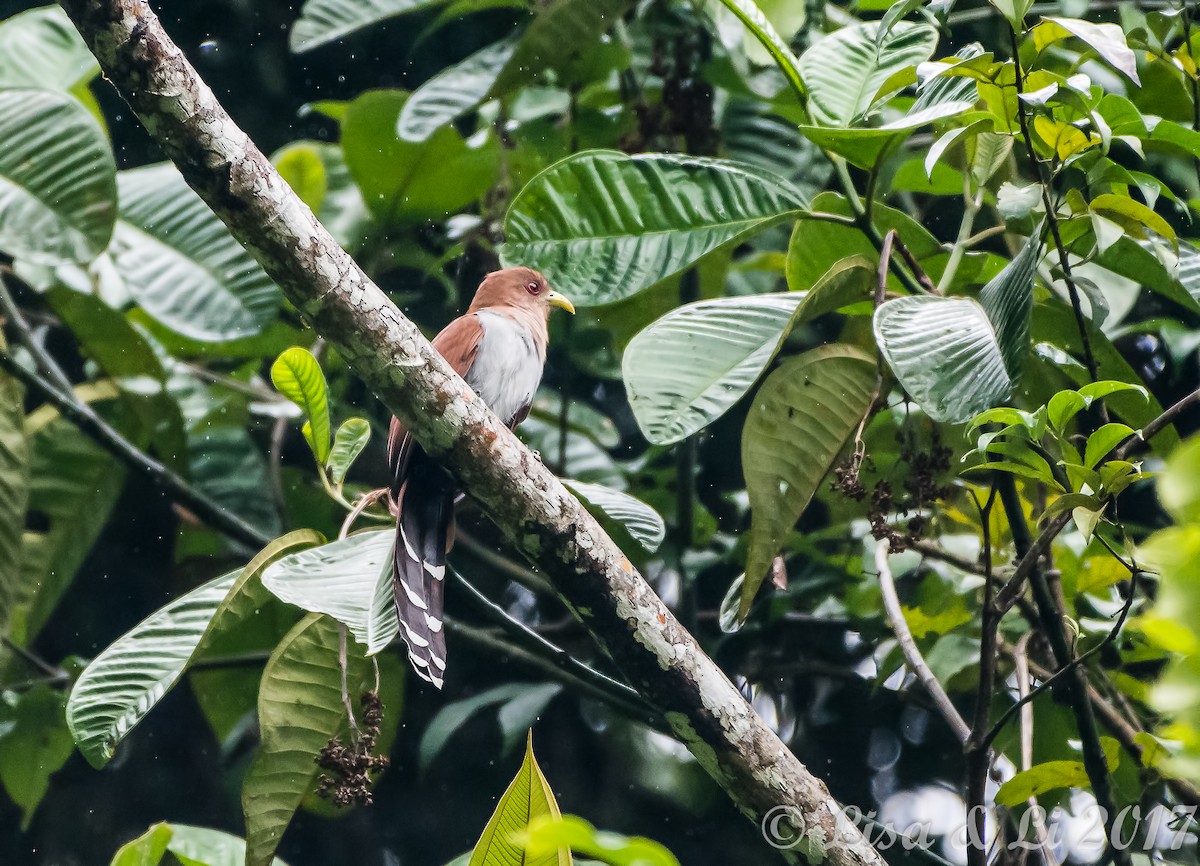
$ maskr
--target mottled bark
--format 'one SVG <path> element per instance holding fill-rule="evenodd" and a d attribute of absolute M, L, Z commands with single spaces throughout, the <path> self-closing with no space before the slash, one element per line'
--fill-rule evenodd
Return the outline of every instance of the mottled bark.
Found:
<path fill-rule="evenodd" d="M 748 817 L 756 821 L 790 808 L 804 826 L 801 841 L 793 850 L 818 863 L 827 859 L 844 866 L 883 866 L 882 858 L 844 817 L 823 783 L 806 770 L 756 714 L 583 507 L 530 451 L 523 446 L 434 352 L 415 325 L 400 312 L 329 235 L 240 128 L 229 117 L 142 0 L 63 0 L 62 4 L 101 63 L 104 70 L 190 184 L 258 260 L 317 331 L 327 339 L 430 453 L 444 463 L 519 549 L 552 579 L 556 590 L 638 691 L 661 713 L 679 737 Z"/>

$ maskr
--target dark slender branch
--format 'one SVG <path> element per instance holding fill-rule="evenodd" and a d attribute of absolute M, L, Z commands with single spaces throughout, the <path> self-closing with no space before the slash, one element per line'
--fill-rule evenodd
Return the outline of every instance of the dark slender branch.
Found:
<path fill-rule="evenodd" d="M 964 572 L 981 576 L 985 576 L 986 570 L 979 562 L 973 562 L 948 551 L 927 540 L 918 539 L 909 544 L 910 548 L 919 552 L 926 557 L 946 563 Z"/>
<path fill-rule="evenodd" d="M 1042 630 L 1049 642 L 1059 670 L 1069 668 L 1065 679 L 1082 746 L 1083 762 L 1098 804 L 1104 811 L 1107 840 L 1119 838 L 1114 834 L 1115 823 L 1118 819 L 1107 762 L 1101 743 L 1089 694 L 1085 667 L 1073 664 L 1074 652 L 1067 639 L 1063 621 L 1065 614 L 1058 606 L 1039 561 L 1041 556 L 1034 556 L 1029 573 L 1029 579 Z M 1024 558 L 1030 555 L 1035 545 L 1025 519 L 1014 477 L 1007 473 L 998 473 L 999 492 L 1018 554 Z M 1119 866 L 1129 866 L 1129 854 L 1110 843 L 1108 847 L 1109 854 Z"/>
<path fill-rule="evenodd" d="M 637 691 L 576 659 L 566 651 L 510 616 L 466 579 L 451 565 L 447 570 L 465 600 L 480 613 L 496 624 L 521 651 L 562 672 L 577 689 L 586 694 L 620 710 L 622 714 L 660 730 L 667 730 L 658 714 L 641 698 Z M 466 624 L 459 622 L 459 628 L 470 628 Z"/>
<path fill-rule="evenodd" d="M 1023 74 L 1019 54 L 1019 47 L 1016 30 L 1009 28 L 1017 96 L 1016 109 L 1020 130 L 1040 188 L 1050 233 L 1054 242 L 1080 335 L 1086 365 L 1092 382 L 1098 380 L 1098 370 L 1081 304 L 1079 291 L 1073 277 L 1068 254 L 1062 239 L 1048 180 L 1034 146 L 1023 102 L 1020 98 L 1023 92 Z"/>
<path fill-rule="evenodd" d="M 1192 35 L 1192 17 L 1194 13 L 1186 1 L 1181 3 L 1180 11 L 1184 36 L 1183 47 L 1195 70 L 1196 59 L 1193 54 L 1191 45 Z M 1189 80 L 1193 102 L 1193 130 L 1200 133 L 1200 79 L 1193 73 L 1186 76 Z M 1192 160 L 1198 186 L 1200 188 L 1200 155 L 1194 154 Z"/>
<path fill-rule="evenodd" d="M 456 532 L 456 543 L 460 544 L 474 556 L 482 560 L 488 565 L 499 570 L 530 591 L 539 594 L 553 594 L 553 588 L 541 575 L 489 548 L 473 535 L 458 528 Z"/>
<path fill-rule="evenodd" d="M 51 678 L 56 678 L 68 676 L 62 668 L 50 664 L 32 651 L 10 639 L 7 635 L 0 634 L 0 644 L 7 648 L 23 659 L 30 666 Z"/>
<path fill-rule="evenodd" d="M 981 504 L 972 490 L 971 494 L 979 513 L 983 544 L 984 593 L 981 614 L 980 672 L 973 719 L 966 747 L 967 777 L 967 814 L 975 825 L 973 839 L 985 839 L 986 797 L 986 786 L 991 763 L 991 743 L 984 738 L 990 714 L 995 682 L 998 628 L 1000 617 L 993 603 L 993 596 L 995 591 L 992 559 L 991 514 L 997 492 L 997 486 L 994 480 L 987 501 Z M 969 866 L 986 866 L 987 856 L 982 846 L 969 844 L 967 852 Z"/>
<path fill-rule="evenodd" d="M 54 405 L 64 417 L 130 468 L 152 481 L 175 502 L 193 514 L 202 522 L 232 539 L 254 549 L 262 548 L 271 541 L 269 537 L 193 487 L 165 466 L 133 445 L 86 404 L 60 391 L 44 378 L 28 370 L 8 355 L 0 352 L 0 367 Z"/>
<path fill-rule="evenodd" d="M 1148 443 L 1166 427 L 1170 424 L 1185 410 L 1200 400 L 1200 388 L 1184 397 L 1123 442 L 1113 453 L 1113 459 L 1126 460 L 1133 450 L 1144 443 Z"/>

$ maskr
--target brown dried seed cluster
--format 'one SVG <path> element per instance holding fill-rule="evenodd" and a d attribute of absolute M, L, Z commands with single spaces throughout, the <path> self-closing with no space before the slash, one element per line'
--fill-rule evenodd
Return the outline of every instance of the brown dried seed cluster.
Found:
<path fill-rule="evenodd" d="M 382 703 L 377 693 L 369 691 L 361 695 L 362 729 L 348 747 L 337 737 L 330 740 L 314 760 L 328 774 L 322 776 L 317 787 L 317 794 L 340 807 L 354 805 L 369 805 L 374 801 L 371 790 L 372 776 L 388 766 L 388 757 L 374 754 L 383 717 Z"/>

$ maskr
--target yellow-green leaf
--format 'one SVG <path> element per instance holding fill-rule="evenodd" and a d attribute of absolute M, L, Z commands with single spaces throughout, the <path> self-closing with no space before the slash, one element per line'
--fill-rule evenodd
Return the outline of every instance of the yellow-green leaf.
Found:
<path fill-rule="evenodd" d="M 369 422 L 361 418 L 351 418 L 344 422 L 337 430 L 328 462 L 331 480 L 338 485 L 342 484 L 349 469 L 368 443 L 371 431 Z"/>
<path fill-rule="evenodd" d="M 305 349 L 298 347 L 290 347 L 278 357 L 271 368 L 271 379 L 278 391 L 297 405 L 306 413 L 308 421 L 304 429 L 304 434 L 318 462 L 323 466 L 330 457 L 330 420 L 327 399 L 327 387 L 324 375 L 315 357 Z"/>

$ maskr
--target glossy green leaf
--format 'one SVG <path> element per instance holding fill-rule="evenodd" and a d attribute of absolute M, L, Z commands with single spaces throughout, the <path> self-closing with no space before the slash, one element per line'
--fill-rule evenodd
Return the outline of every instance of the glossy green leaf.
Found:
<path fill-rule="evenodd" d="M 70 96 L 52 90 L 0 89 L 0 177 L 0 250 L 11 256 L 47 263 L 90 261 L 105 249 L 113 233 L 117 198 L 115 162 L 104 131 L 87 109 Z"/>
<path fill-rule="evenodd" d="M 328 188 L 328 180 L 324 164 L 312 142 L 297 142 L 289 145 L 280 151 L 272 155 L 272 163 L 281 176 L 301 199 L 315 214 L 319 214 Z"/>
<path fill-rule="evenodd" d="M 899 21 L 883 39 L 877 39 L 878 21 L 842 27 L 814 43 L 800 58 L 800 71 L 810 96 L 810 111 L 814 120 L 825 126 L 848 127 L 867 114 L 880 96 L 880 90 L 897 73 L 929 59 L 937 44 L 937 32 L 932 26 Z"/>
<path fill-rule="evenodd" d="M 472 853 L 468 866 L 569 866 L 571 859 L 569 849 L 559 846 L 537 856 L 529 855 L 513 837 L 514 833 L 523 829 L 534 819 L 547 816 L 558 820 L 561 815 L 552 791 L 534 757 L 530 730 L 525 756 L 519 771 L 501 798 Z"/>
<path fill-rule="evenodd" d="M 753 401 L 742 435 L 742 462 L 751 511 L 751 524 L 740 617 L 745 617 L 775 555 L 869 407 L 876 380 L 875 358 L 856 347 L 831 343 L 787 360 L 769 375 Z"/>
<path fill-rule="evenodd" d="M 652 553 L 658 549 L 665 536 L 665 525 L 661 516 L 650 506 L 629 494 L 600 485 L 568 479 L 564 479 L 564 484 L 581 499 L 593 514 L 602 520 L 606 519 L 620 526 L 647 551 Z"/>
<path fill-rule="evenodd" d="M 1014 808 L 1046 791 L 1061 788 L 1090 789 L 1089 777 L 1081 761 L 1060 760 L 1044 762 L 1018 773 L 1002 785 L 996 794 L 996 803 Z M 1108 737 L 1101 737 L 1102 743 L 1109 771 L 1116 769 L 1119 761 L 1119 743 Z"/>
<path fill-rule="evenodd" d="M 217 426 L 204 428 L 187 436 L 187 460 L 192 483 L 211 499 L 269 536 L 277 535 L 282 530 L 280 514 L 273 497 L 264 494 L 270 483 L 266 459 L 247 429 L 240 427 Z"/>
<path fill-rule="evenodd" d="M 735 15 L 764 48 L 797 94 L 804 94 L 805 90 L 800 64 L 787 42 L 778 32 L 754 0 L 720 0 L 724 5 Z"/>
<path fill-rule="evenodd" d="M 1173 242 L 1176 240 L 1176 233 L 1166 220 L 1149 207 L 1127 196 L 1106 193 L 1093 198 L 1088 207 L 1095 213 L 1105 215 L 1130 228 L 1135 228 L 1138 235 L 1142 234 L 1139 227 L 1144 227 Z"/>
<path fill-rule="evenodd" d="M 801 125 L 798 130 L 806 138 L 823 149 L 843 157 L 854 165 L 865 168 L 874 168 L 880 158 L 905 139 L 919 127 L 963 113 L 972 107 L 972 103 L 964 101 L 941 103 L 919 111 L 910 112 L 894 120 L 877 127 L 865 128 L 848 128 L 821 126 Z"/>
<path fill-rule="evenodd" d="M 179 679 L 207 641 L 254 615 L 265 595 L 259 581 L 259 573 L 273 559 L 297 547 L 321 543 L 321 535 L 310 530 L 298 530 L 272 542 L 246 568 L 218 577 L 164 606 L 113 643 L 86 667 L 71 691 L 67 707 L 67 722 L 81 752 L 98 769 L 110 760 L 116 746 Z"/>
<path fill-rule="evenodd" d="M 62 692 L 42 683 L 24 692 L 8 691 L 0 692 L 0 781 L 10 797 L 22 810 L 21 830 L 26 832 L 37 808 L 48 788 L 51 775 L 61 768 L 73 752 L 74 744 L 64 718 L 64 696 Z"/>
<path fill-rule="evenodd" d="M 1110 422 L 1101 427 L 1088 437 L 1084 458 L 1084 465 L 1089 468 L 1094 468 L 1119 444 L 1135 432 L 1132 428 L 1125 424 L 1117 422 Z"/>
<path fill-rule="evenodd" d="M 1087 407 L 1087 402 L 1082 395 L 1075 391 L 1061 391 L 1054 395 L 1047 405 L 1047 415 L 1050 425 L 1058 431 L 1062 431 L 1067 423 L 1080 411 Z"/>
<path fill-rule="evenodd" d="M 988 0 L 991 4 L 1003 14 L 1015 31 L 1019 33 L 1024 31 L 1024 23 L 1025 17 L 1033 5 L 1033 0 Z"/>
<path fill-rule="evenodd" d="M 323 466 L 330 457 L 330 423 L 327 384 L 319 363 L 309 351 L 300 347 L 293 347 L 280 354 L 271 367 L 271 379 L 277 390 L 303 410 L 308 420 L 303 433 L 319 464 Z"/>
<path fill-rule="evenodd" d="M 1077 37 L 1087 44 L 1112 66 L 1126 75 L 1137 85 L 1141 84 L 1137 71 L 1135 54 L 1126 41 L 1126 36 L 1120 25 L 1112 23 L 1096 23 L 1073 18 L 1043 16 L 1042 23 L 1033 29 L 1034 42 L 1039 52 L 1054 41 L 1071 36 Z"/>
<path fill-rule="evenodd" d="M 470 719 L 483 709 L 499 705 L 497 720 L 501 724 L 504 741 L 503 751 L 506 755 L 532 725 L 551 700 L 561 692 L 561 686 L 552 683 L 537 685 L 522 683 L 509 683 L 493 687 L 467 698 L 451 702 L 442 707 L 426 727 L 418 747 L 420 771 L 425 774 L 453 736 Z"/>
<path fill-rule="evenodd" d="M 928 295 L 897 298 L 883 304 L 875 313 L 875 333 L 880 349 L 902 386 L 934 420 L 961 423 L 1006 399 L 1020 375 L 1028 348 L 1033 275 L 1041 248 L 1035 234 L 1012 262 L 981 290 L 978 302 L 965 298 L 948 298 Z"/>
<path fill-rule="evenodd" d="M 132 325 L 122 313 L 106 304 L 100 297 L 60 284 L 47 289 L 45 296 L 52 310 L 73 333 L 85 354 L 120 385 L 136 392 L 145 393 L 159 390 L 166 375 L 162 364 L 146 337 Z"/>
<path fill-rule="evenodd" d="M 182 824 L 162 822 L 153 826 L 142 836 L 123 845 L 109 866 L 158 866 L 167 852 L 174 856 L 171 862 L 179 862 L 187 866 L 244 866 L 246 843 L 240 838 L 219 830 Z M 287 866 L 281 859 L 275 858 L 272 866 Z"/>
<path fill-rule="evenodd" d="M 121 172 L 118 179 L 121 217 L 114 235 L 111 252 L 117 268 L 137 303 L 157 321 L 184 337 L 207 342 L 220 342 L 257 335 L 276 314 L 280 301 L 279 290 L 248 252 L 232 236 L 224 225 L 189 187 L 172 164 L 162 163 Z"/>
<path fill-rule="evenodd" d="M 262 576 L 263 585 L 281 600 L 312 612 L 327 614 L 347 626 L 356 640 L 372 655 L 385 648 L 397 634 L 399 627 L 392 598 L 391 574 L 393 530 L 364 532 L 318 547 L 284 557 L 265 569 Z"/>
<path fill-rule="evenodd" d="M 328 462 L 331 479 L 335 485 L 340 485 L 344 482 L 347 472 L 366 446 L 370 438 L 371 430 L 369 422 L 361 418 L 351 418 L 342 423 L 335 435 Z"/>
<path fill-rule="evenodd" d="M 448 124 L 456 118 L 472 110 L 487 98 L 501 73 L 512 58 L 517 46 L 517 38 L 509 37 L 484 47 L 458 63 L 447 67 L 429 79 L 414 91 L 404 105 L 398 118 L 397 133 L 401 139 L 414 142 L 423 142 L 439 128 Z"/>
<path fill-rule="evenodd" d="M 725 156 L 735 161 L 752 164 L 782 176 L 794 185 L 807 197 L 815 195 L 825 186 L 832 169 L 828 161 L 823 158 L 818 147 L 799 133 L 796 123 L 775 113 L 771 104 L 742 96 L 735 96 L 729 99 L 720 122 Z"/>
<path fill-rule="evenodd" d="M 302 7 L 300 16 L 294 25 L 289 37 L 289 44 L 293 52 L 302 52 L 340 39 L 362 28 L 392 17 L 442 4 L 446 0 L 307 0 Z"/>
<path fill-rule="evenodd" d="M 0 561 L 11 564 L 9 568 L 0 569 L 0 634 L 8 634 L 8 620 L 20 595 L 22 532 L 25 520 L 28 485 L 29 454 L 24 427 L 24 391 L 20 384 L 6 374 L 0 372 Z M 4 343 L 0 337 L 0 348 Z"/>
<path fill-rule="evenodd" d="M 539 174 L 514 198 L 505 220 L 506 243 L 500 252 L 505 265 L 523 264 L 540 270 L 579 307 L 605 304 L 626 298 L 685 269 L 704 255 L 799 213 L 807 206 L 802 194 L 781 178 L 756 167 L 727 161 L 670 154 L 627 155 L 608 151 L 587 151 L 562 160 Z"/>
<path fill-rule="evenodd" d="M 620 834 L 598 830 L 589 823 L 575 816 L 569 815 L 558 818 L 544 816 L 531 821 L 524 834 L 524 843 L 527 854 L 533 857 L 546 854 L 559 847 L 569 848 L 574 852 L 610 866 L 679 866 L 679 862 L 663 845 L 643 837 L 628 837 Z"/>
<path fill-rule="evenodd" d="M 242 798 L 247 840 L 245 866 L 263 866 L 270 863 L 286 826 L 321 772 L 314 759 L 327 742 L 348 724 L 341 694 L 342 674 L 338 659 L 339 626 L 333 619 L 312 613 L 297 624 L 279 644 L 267 662 L 260 687 L 258 712 L 261 735 L 260 747 L 245 780 Z M 352 643 L 347 650 L 347 683 L 359 684 L 368 670 L 366 659 Z"/>
<path fill-rule="evenodd" d="M 623 377 L 632 410 L 645 437 L 654 444 L 667 445 L 681 440 L 711 423 L 745 395 L 775 356 L 791 328 L 800 322 L 871 297 L 875 269 L 867 259 L 854 256 L 837 263 L 810 292 L 710 299 L 681 307 L 662 317 L 637 335 L 626 348 L 622 363 Z"/>
<path fill-rule="evenodd" d="M 35 8 L 16 14 L 0 23 L 0 88 L 41 88 L 68 91 L 90 81 L 99 71 L 99 65 L 70 20 L 60 7 L 53 5 Z"/>
<path fill-rule="evenodd" d="M 346 164 L 369 210 L 380 220 L 404 224 L 438 220 L 483 197 L 491 186 L 499 167 L 499 150 L 495 137 L 485 130 L 465 141 L 452 127 L 442 126 L 422 142 L 404 141 L 397 135 L 397 125 L 407 97 L 402 91 L 375 90 L 366 92 L 351 102 L 341 123 L 341 140 Z"/>
<path fill-rule="evenodd" d="M 559 81 L 561 87 L 569 82 L 569 65 L 589 46 L 595 45 L 632 4 L 631 0 L 553 0 L 537 9 L 537 15 L 521 36 L 514 53 L 498 74 L 492 96 L 505 95 L 519 86 L 531 83 L 538 72 L 548 68 L 557 70 L 568 79 Z"/>

